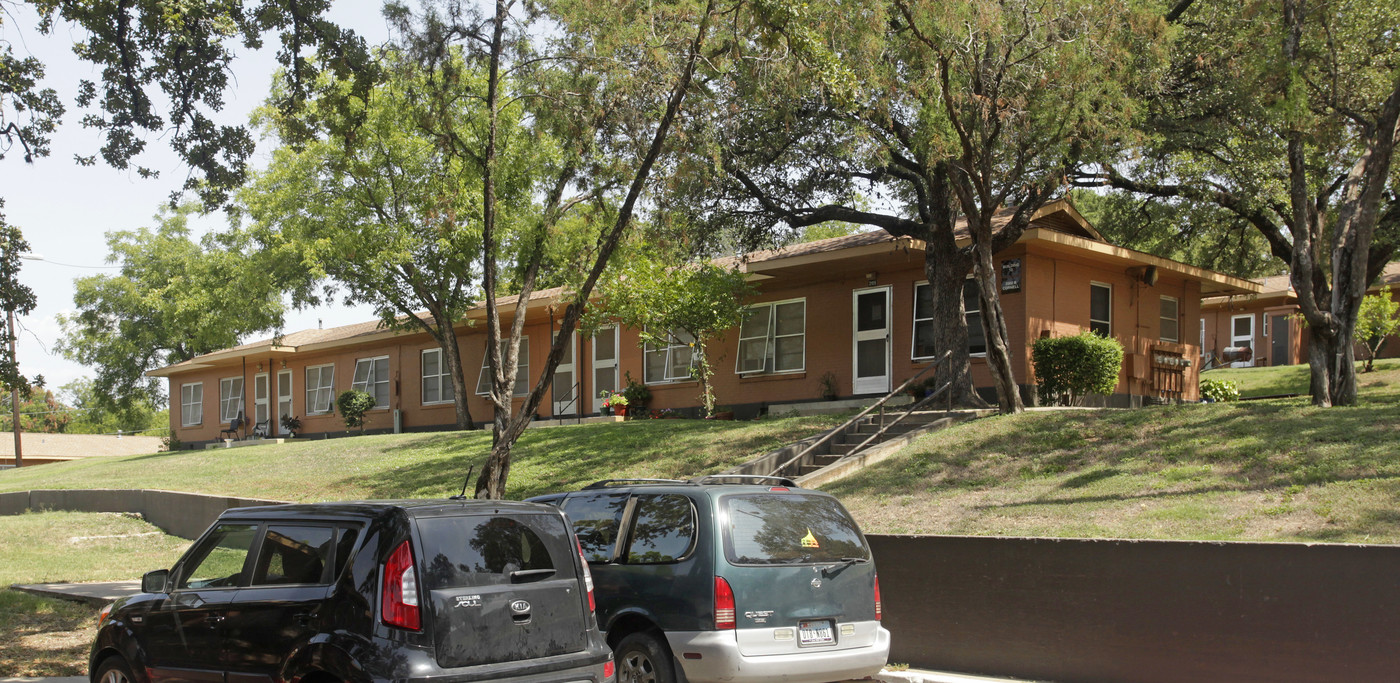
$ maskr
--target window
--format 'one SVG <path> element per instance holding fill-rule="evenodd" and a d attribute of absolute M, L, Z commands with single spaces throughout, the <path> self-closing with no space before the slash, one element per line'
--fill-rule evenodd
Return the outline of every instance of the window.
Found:
<path fill-rule="evenodd" d="M 516 377 L 513 389 L 513 396 L 524 396 L 529 394 L 529 338 L 522 335 L 520 341 Z M 484 354 L 476 392 L 479 395 L 490 395 L 492 385 L 488 354 Z M 508 340 L 502 339 L 500 343 L 502 361 L 504 360 L 507 350 Z"/>
<path fill-rule="evenodd" d="M 1160 340 L 1166 342 L 1179 342 L 1180 338 L 1179 332 L 1178 305 L 1178 300 L 1172 297 L 1161 296 L 1160 301 Z"/>
<path fill-rule="evenodd" d="M 615 493 L 584 497 L 569 497 L 562 506 L 572 523 L 585 558 L 590 562 L 611 562 L 620 521 L 628 499 L 626 494 Z"/>
<path fill-rule="evenodd" d="M 1099 283 L 1090 283 L 1090 330 L 1104 337 L 1112 336 L 1111 315 L 1111 285 Z"/>
<path fill-rule="evenodd" d="M 428 591 L 449 588 L 495 586 L 519 588 L 517 584 L 544 579 L 574 578 L 572 554 L 578 552 L 563 520 L 559 515 L 521 514 L 515 517 L 471 515 L 419 518 L 418 524 L 421 541 L 421 576 Z"/>
<path fill-rule="evenodd" d="M 1261 315 L 1261 336 L 1268 337 L 1270 328 L 1269 319 L 1271 316 L 1266 313 Z"/>
<path fill-rule="evenodd" d="M 683 330 L 673 330 L 668 334 L 671 344 L 664 346 L 654 346 L 647 344 L 644 350 L 644 383 L 651 384 L 691 380 L 690 370 L 694 363 L 693 350 L 694 337 Z"/>
<path fill-rule="evenodd" d="M 666 495 L 640 495 L 636 497 L 636 506 L 627 555 L 627 564 L 659 564 L 676 562 L 689 554 L 695 535 L 695 514 L 688 497 L 670 494 Z"/>
<path fill-rule="evenodd" d="M 1200 322 L 1199 334 L 1200 342 L 1200 348 L 1203 354 L 1206 346 L 1205 319 L 1201 317 Z"/>
<path fill-rule="evenodd" d="M 805 360 L 805 299 L 756 305 L 748 308 L 745 319 L 741 325 L 736 368 L 736 373 L 791 372 L 804 370 Z"/>
<path fill-rule="evenodd" d="M 181 571 L 176 586 L 181 589 L 224 588 L 239 586 L 245 562 L 257 528 L 254 524 L 221 524 L 214 529 L 191 555 Z"/>
<path fill-rule="evenodd" d="M 856 523 L 834 498 L 792 493 L 780 495 L 763 494 L 731 495 L 722 499 L 730 522 L 723 528 L 725 553 L 731 564 L 752 565 L 819 564 L 850 558 L 869 559 L 870 553 Z"/>
<path fill-rule="evenodd" d="M 918 283 L 915 287 L 912 358 L 916 360 L 931 359 L 936 355 L 934 333 L 936 324 L 933 315 L 932 288 L 929 283 Z M 967 329 L 969 354 L 982 355 L 986 353 L 985 335 L 981 325 L 980 302 L 978 287 L 975 281 L 970 278 L 964 281 L 963 290 L 963 300 L 965 312 L 965 322 Z"/>
<path fill-rule="evenodd" d="M 423 404 L 447 403 L 453 401 L 452 392 L 451 377 L 446 368 L 441 349 L 424 349 L 421 354 L 422 395 L 421 399 Z"/>
<path fill-rule="evenodd" d="M 202 424 L 202 404 L 203 400 L 202 389 L 202 383 L 194 383 L 181 385 L 181 410 L 182 426 L 186 427 L 195 426 Z"/>
<path fill-rule="evenodd" d="M 375 397 L 374 409 L 387 409 L 389 405 L 389 359 L 387 355 L 373 358 L 358 359 L 352 380 L 352 389 L 368 393 Z"/>
<path fill-rule="evenodd" d="M 244 414 L 244 399 L 243 394 L 244 378 L 240 377 L 220 379 L 220 414 L 222 422 L 230 422 Z"/>
<path fill-rule="evenodd" d="M 330 413 L 334 398 L 334 364 L 315 366 L 306 368 L 306 411 L 307 415 Z"/>
<path fill-rule="evenodd" d="M 326 569 L 332 565 L 332 554 L 336 529 L 330 526 L 300 526 L 270 525 L 264 535 L 252 576 L 251 586 L 323 584 L 327 582 Z"/>

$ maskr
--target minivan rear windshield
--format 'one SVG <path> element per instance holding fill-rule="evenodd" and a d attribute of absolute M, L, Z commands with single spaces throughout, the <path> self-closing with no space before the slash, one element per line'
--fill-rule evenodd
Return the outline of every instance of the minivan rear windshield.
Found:
<path fill-rule="evenodd" d="M 730 564 L 750 565 L 798 564 L 832 562 L 850 558 L 869 559 L 870 553 L 856 523 L 838 501 L 831 497 L 790 493 L 776 493 L 728 495 L 723 500 L 728 520 L 724 535 L 725 552 Z"/>
<path fill-rule="evenodd" d="M 568 530 L 560 518 L 554 515 L 527 514 L 515 516 L 456 516 L 420 518 L 419 529 L 424 548 L 423 567 L 424 580 L 428 589 L 509 584 L 529 581 L 575 577 L 572 553 L 577 553 Z"/>

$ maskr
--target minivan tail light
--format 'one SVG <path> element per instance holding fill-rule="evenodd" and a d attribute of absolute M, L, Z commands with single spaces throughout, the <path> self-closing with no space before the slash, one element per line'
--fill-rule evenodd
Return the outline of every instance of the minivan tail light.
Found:
<path fill-rule="evenodd" d="M 721 630 L 736 629 L 736 612 L 734 594 L 728 582 L 722 577 L 716 576 L 714 584 L 715 590 L 714 602 L 715 618 L 715 630 Z"/>
<path fill-rule="evenodd" d="M 596 612 L 594 593 L 594 585 L 588 561 L 581 547 L 581 543 L 576 539 L 576 543 L 582 564 L 589 607 L 591 612 Z"/>
<path fill-rule="evenodd" d="M 385 564 L 381 597 L 381 612 L 383 622 L 388 625 L 411 630 L 420 630 L 421 624 L 420 607 L 416 571 L 410 542 L 406 540 L 395 549 Z"/>
<path fill-rule="evenodd" d="M 878 575 L 875 575 L 874 580 L 874 600 L 875 616 L 878 621 L 882 620 L 882 603 Z"/>

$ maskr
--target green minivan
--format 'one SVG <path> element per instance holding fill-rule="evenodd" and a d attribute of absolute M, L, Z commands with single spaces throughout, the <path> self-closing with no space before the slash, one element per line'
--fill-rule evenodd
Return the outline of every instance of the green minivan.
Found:
<path fill-rule="evenodd" d="M 889 632 L 882 627 L 879 585 L 870 549 L 857 524 L 836 498 L 822 492 L 802 489 L 784 478 L 718 474 L 693 480 L 607 480 L 575 492 L 540 496 L 529 500 L 559 505 L 571 520 L 594 579 L 598 618 L 614 651 L 619 683 L 743 683 L 754 682 L 822 683 L 872 676 L 884 667 L 889 652 Z"/>

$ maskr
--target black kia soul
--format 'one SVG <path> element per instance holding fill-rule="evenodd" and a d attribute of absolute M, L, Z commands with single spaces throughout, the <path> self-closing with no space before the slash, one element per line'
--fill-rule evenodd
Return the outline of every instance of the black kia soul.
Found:
<path fill-rule="evenodd" d="M 613 677 L 613 662 L 594 615 L 591 575 L 564 515 L 552 506 L 498 501 L 375 501 L 243 508 L 226 511 L 172 568 L 143 576 L 143 593 L 117 602 L 102 610 L 89 668 L 93 683 L 164 683 L 171 680 L 208 683 L 427 681 L 450 683 L 487 679 L 523 682 L 609 682 Z"/>

